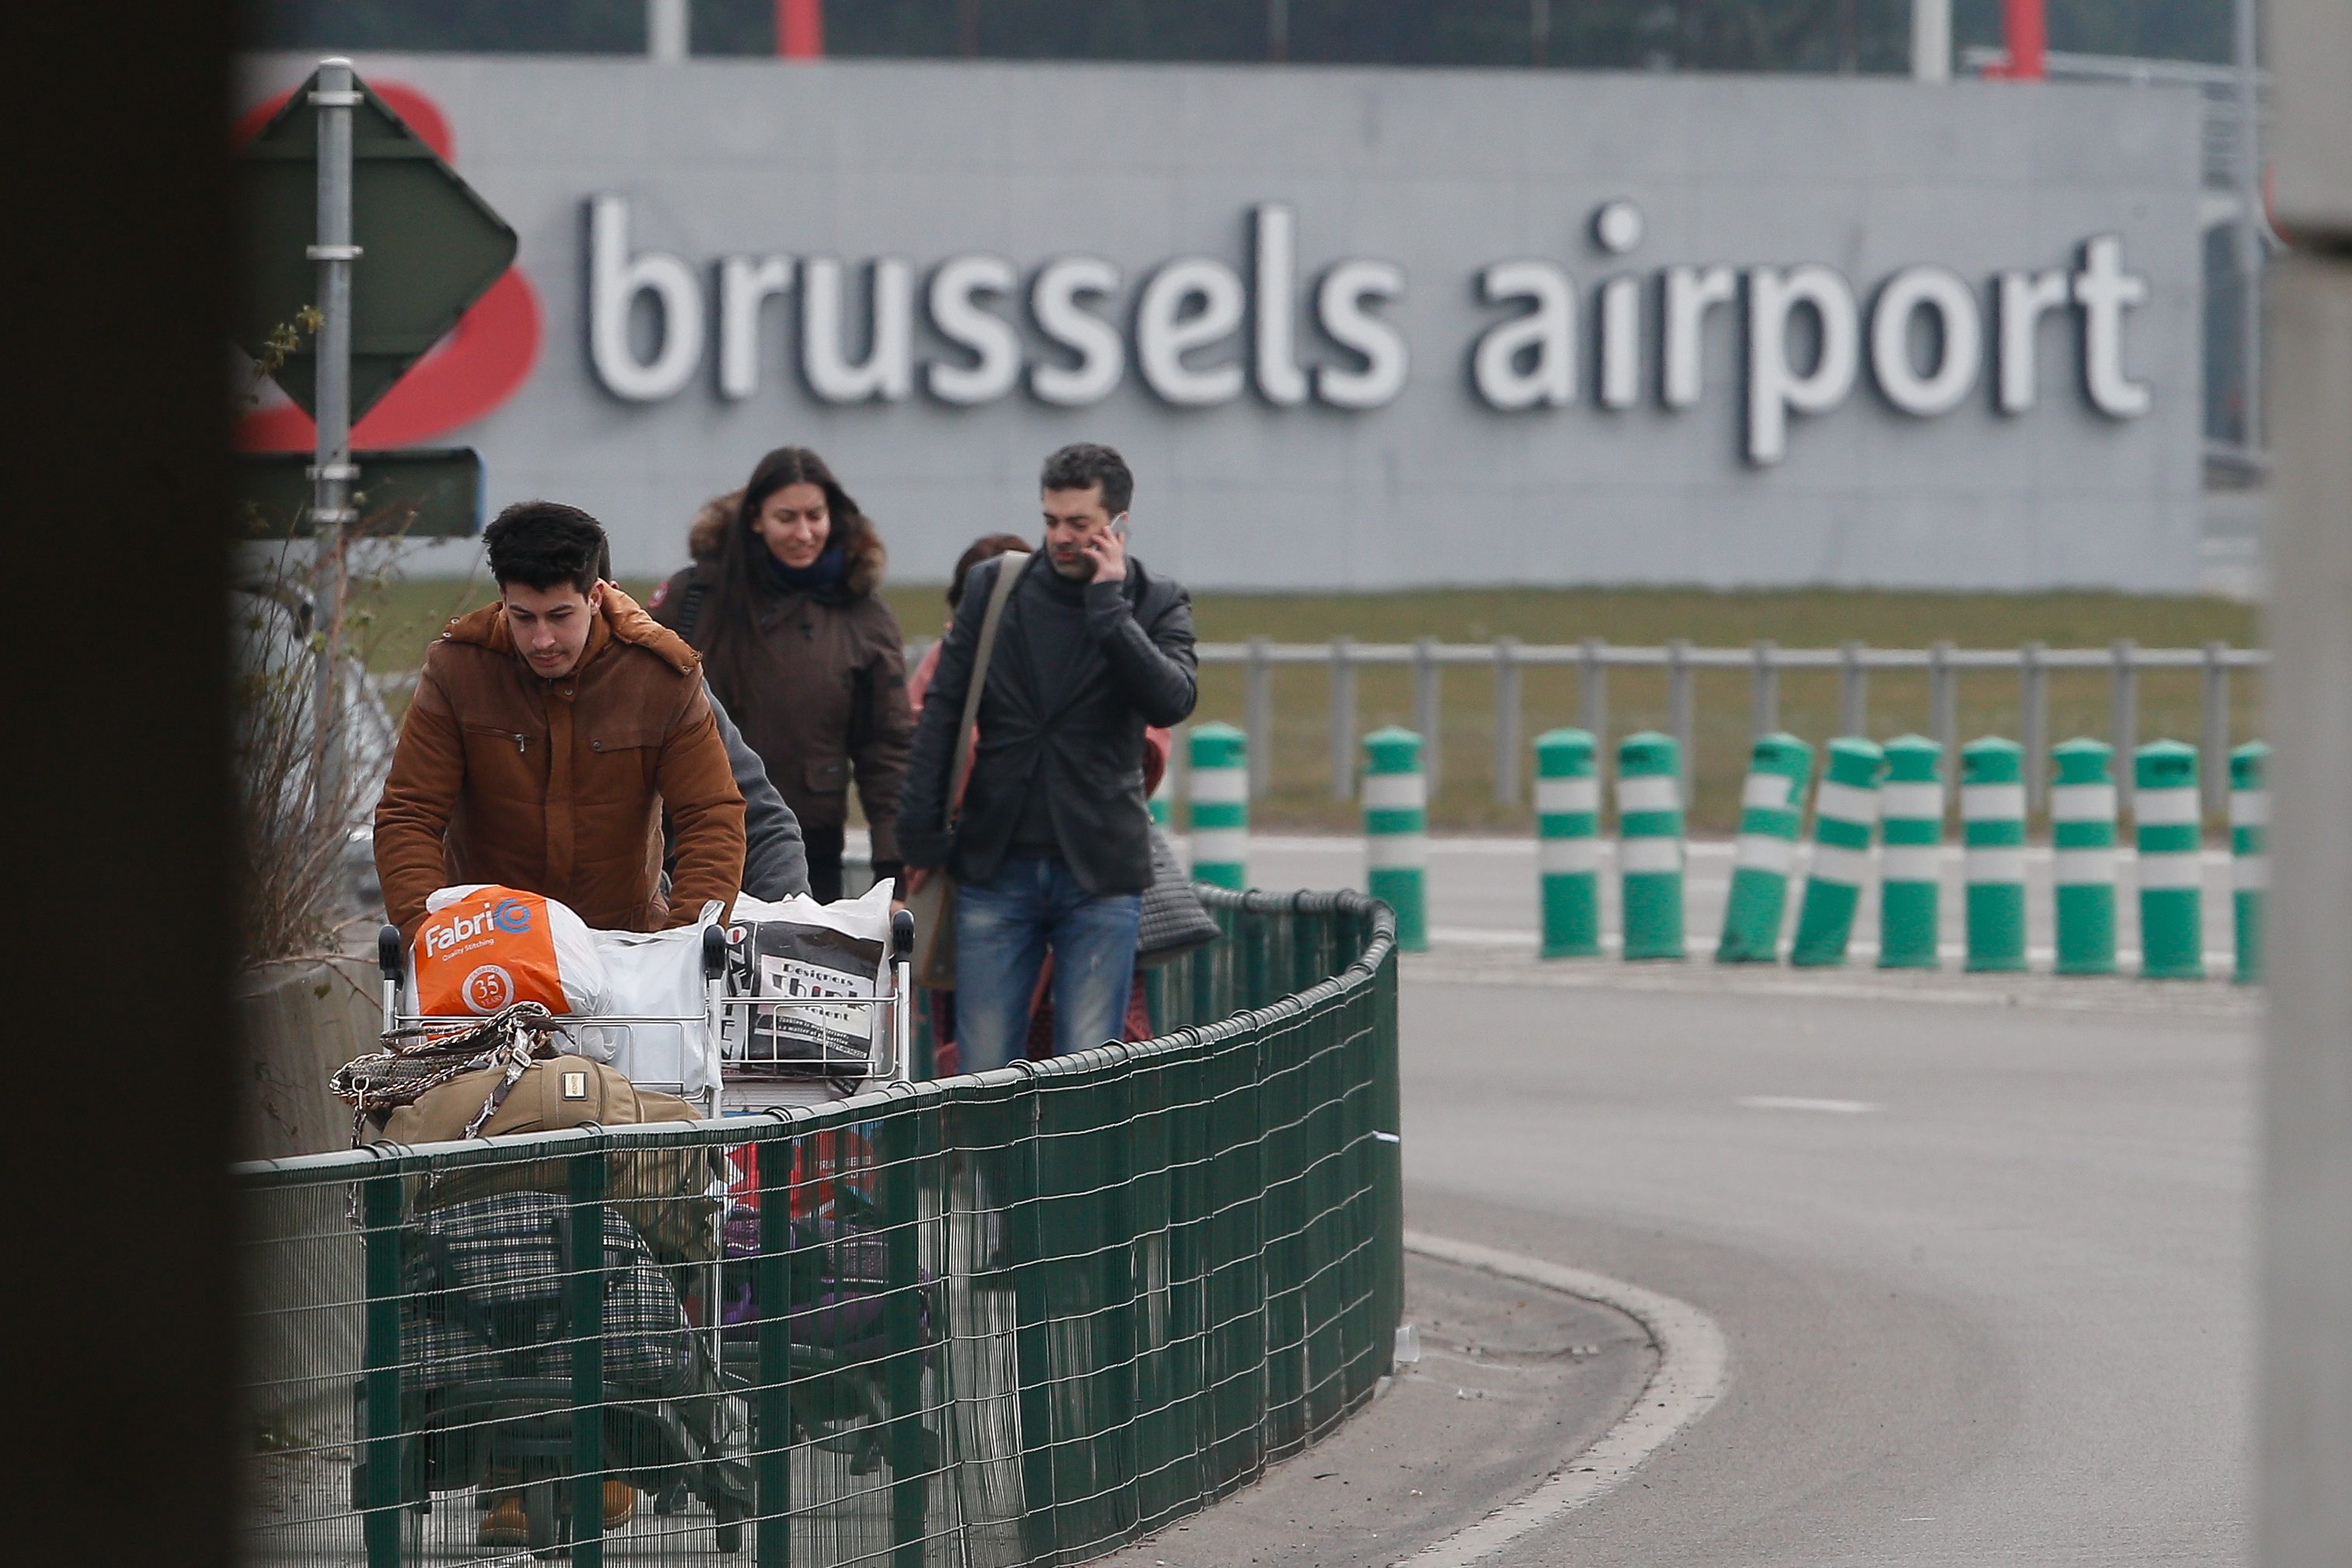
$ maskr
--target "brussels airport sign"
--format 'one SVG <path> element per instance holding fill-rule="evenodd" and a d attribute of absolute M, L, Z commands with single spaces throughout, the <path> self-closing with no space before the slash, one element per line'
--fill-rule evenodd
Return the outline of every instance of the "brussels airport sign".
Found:
<path fill-rule="evenodd" d="M 927 397 L 950 406 L 982 405 L 1024 392 L 1044 404 L 1080 408 L 1112 396 L 1133 368 L 1154 396 L 1179 409 L 1228 404 L 1251 392 L 1270 406 L 1376 410 L 1396 400 L 1413 371 L 1415 351 L 1391 314 L 1410 284 L 1402 267 L 1381 259 L 1342 258 L 1324 267 L 1307 291 L 1312 329 L 1328 347 L 1307 361 L 1295 209 L 1271 201 L 1250 209 L 1247 271 L 1216 256 L 1187 256 L 1150 268 L 1129 303 L 1121 268 L 1097 256 L 1052 256 L 1028 274 L 997 255 L 952 255 L 920 279 L 909 260 L 887 256 L 866 264 L 859 279 L 838 256 L 730 254 L 706 273 L 682 258 L 634 246 L 628 198 L 604 193 L 587 202 L 589 350 L 596 377 L 616 398 L 650 403 L 680 395 L 703 370 L 715 294 L 717 395 L 740 402 L 760 391 L 761 320 L 771 300 L 796 296 L 800 376 L 811 396 L 832 405 Z M 1703 399 L 1703 335 L 1712 312 L 1735 314 L 1743 347 L 1743 451 L 1749 463 L 1770 465 L 1786 455 L 1791 415 L 1826 415 L 1852 397 L 1864 374 L 1893 410 L 1925 421 L 1953 413 L 1989 382 L 1993 408 L 2013 417 L 2034 407 L 2046 372 L 2037 358 L 2045 315 L 2071 316 L 2077 385 L 2091 409 L 2120 421 L 2147 413 L 2151 392 L 2126 371 L 2127 313 L 2148 298 L 2146 279 L 2125 269 L 2119 236 L 2085 237 L 2070 267 L 2000 270 L 1983 287 L 1934 264 L 1902 267 L 1863 298 L 1851 279 L 1826 265 L 1680 264 L 1602 277 L 1587 300 L 1569 270 L 1552 259 L 1509 259 L 1478 267 L 1468 282 L 1475 299 L 1504 313 L 1467 344 L 1469 393 L 1500 414 L 1567 407 L 1587 395 L 1601 409 L 1630 410 L 1643 401 L 1646 365 L 1658 403 L 1671 414 Z M 1592 214 L 1592 239 L 1604 255 L 1620 258 L 1640 243 L 1644 217 L 1632 202 L 1613 201 Z M 916 361 L 918 300 L 946 352 Z M 1022 319 L 1046 351 L 1025 348 Z"/>

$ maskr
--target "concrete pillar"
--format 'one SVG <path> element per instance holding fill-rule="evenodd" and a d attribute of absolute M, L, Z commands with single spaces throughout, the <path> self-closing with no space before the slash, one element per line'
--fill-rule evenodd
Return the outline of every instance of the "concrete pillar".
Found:
<path fill-rule="evenodd" d="M 656 63 L 671 64 L 684 62 L 690 54 L 690 0 L 646 0 L 647 56 Z"/>
<path fill-rule="evenodd" d="M 1944 83 L 1950 78 L 1952 33 L 1949 0 L 1913 0 L 1911 49 L 1913 79 L 1925 83 Z"/>
<path fill-rule="evenodd" d="M 2270 894 L 2268 1033 L 2263 1125 L 2261 1382 L 2254 1529 L 2256 1560 L 2268 1568 L 2339 1561 L 2352 1531 L 2352 1075 L 2345 1021 L 2352 1017 L 2352 823 L 2343 807 L 2344 780 L 2352 775 L 2352 8 L 2336 0 L 2273 0 L 2265 11 L 2275 92 L 2273 201 L 2277 223 L 2300 248 L 2273 273 L 2267 402 L 2273 414 L 2271 635 L 2277 662 L 2266 691 L 2273 715 L 2275 819 L 2282 845 Z"/>
<path fill-rule="evenodd" d="M 2256 1142 L 2265 1156 L 2262 1227 L 2262 1366 L 2257 1456 L 2257 1561 L 2266 1568 L 2291 1568 L 2339 1560 L 2352 1525 L 2352 1057 L 2345 1032 L 2352 1013 L 2352 816 L 2345 811 L 2345 780 L 2352 776 L 2352 172 L 2345 173 L 2347 251 L 2288 256 L 2276 272 L 2271 386 L 2278 459 L 2272 505 L 2273 598 L 2269 624 L 2276 660 L 2267 693 L 2274 720 L 2273 813 L 2277 841 L 2289 849 L 2273 863 L 2265 957 L 2270 974 L 2263 1113 Z M 2334 7 L 2346 21 L 2338 63 L 2352 62 L 2352 9 Z M 2335 90 L 2352 97 L 2352 64 Z"/>

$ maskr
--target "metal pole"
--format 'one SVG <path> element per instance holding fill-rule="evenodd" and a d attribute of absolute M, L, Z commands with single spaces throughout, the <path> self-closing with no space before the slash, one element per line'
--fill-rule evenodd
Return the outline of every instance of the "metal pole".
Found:
<path fill-rule="evenodd" d="M 1778 729 L 1778 717 L 1776 646 L 1770 640 L 1759 640 L 1752 645 L 1751 695 L 1751 737 L 1760 737 Z"/>
<path fill-rule="evenodd" d="M 1948 766 L 1957 756 L 1957 673 L 1950 663 L 1953 646 L 1949 642 L 1938 641 L 1930 647 L 1930 734 L 1940 747 Z"/>
<path fill-rule="evenodd" d="M 2215 814 L 2227 807 L 2231 782 L 2230 775 L 2230 680 L 2225 660 L 2228 643 L 2210 641 L 2206 645 L 2201 699 L 2200 777 L 2203 786 L 2203 810 Z"/>
<path fill-rule="evenodd" d="M 1853 737 L 1867 737 L 1867 674 L 1862 663 L 1863 643 L 1849 641 L 1842 645 L 1840 669 L 1840 735 Z"/>
<path fill-rule="evenodd" d="M 1267 60 L 1279 64 L 1287 60 L 1289 49 L 1287 0 L 1267 0 Z"/>
<path fill-rule="evenodd" d="M 1950 78 L 1951 42 L 1950 0 L 1913 0 L 1911 50 L 1913 78 L 1923 83 L 1944 83 Z"/>
<path fill-rule="evenodd" d="M 1331 640 L 1329 660 L 1331 791 L 1335 800 L 1352 800 L 1354 797 L 1355 761 L 1355 732 L 1357 725 L 1356 673 L 1352 656 L 1352 639 L 1341 635 Z"/>
<path fill-rule="evenodd" d="M 2039 642 L 2029 642 L 2020 648 L 2021 692 L 2021 739 L 2028 815 L 2041 810 L 2047 783 L 2045 777 L 2049 751 L 2047 708 L 2047 671 L 2041 658 L 2045 645 Z"/>
<path fill-rule="evenodd" d="M 1164 780 L 1171 816 L 1169 830 L 1172 832 L 1180 820 L 1189 831 L 1190 821 L 1190 740 L 1192 727 L 1189 723 L 1181 723 L 1172 727 L 1170 753 Z M 1183 814 L 1181 820 L 1176 814 L 1181 810 Z"/>
<path fill-rule="evenodd" d="M 348 498 L 356 473 L 350 452 L 352 267 L 361 250 L 352 242 L 352 110 L 361 101 L 351 60 L 338 57 L 322 60 L 311 100 L 319 107 L 317 164 L 317 241 L 307 253 L 317 265 L 320 322 L 316 340 L 315 428 L 311 520 L 315 549 L 313 580 L 314 625 L 320 653 L 314 690 L 319 727 L 318 800 L 326 806 L 339 800 L 344 774 L 339 723 L 344 528 L 354 517 Z"/>
<path fill-rule="evenodd" d="M 1531 64 L 1538 68 L 1549 64 L 1549 46 L 1551 22 L 1549 0 L 1529 0 L 1530 51 Z"/>
<path fill-rule="evenodd" d="M 1435 640 L 1424 636 L 1415 643 L 1412 675 L 1412 705 L 1414 728 L 1423 740 L 1423 770 L 1427 789 L 1433 800 L 1440 788 L 1441 769 L 1438 705 L 1439 695 L 1439 673 L 1434 655 Z"/>
<path fill-rule="evenodd" d="M 1692 797 L 1692 781 L 1695 775 L 1695 691 L 1694 672 L 1687 660 L 1691 644 L 1686 640 L 1675 639 L 1667 643 L 1668 714 L 1669 730 L 1676 740 L 1681 768 L 1681 798 L 1686 808 Z"/>
<path fill-rule="evenodd" d="M 1508 635 L 1496 638 L 1495 644 L 1494 794 L 1496 803 L 1507 808 L 1517 804 L 1522 765 L 1519 755 L 1521 719 L 1521 670 L 1517 656 L 1518 640 Z"/>
<path fill-rule="evenodd" d="M 656 63 L 673 64 L 685 61 L 690 51 L 690 0 L 646 0 L 647 57 Z"/>
<path fill-rule="evenodd" d="M 1251 800 L 1263 798 L 1270 773 L 1273 721 L 1268 643 L 1265 637 L 1253 637 L 1247 644 L 1247 663 L 1245 666 L 1244 726 L 1248 738 L 1247 785 Z"/>
<path fill-rule="evenodd" d="M 2111 677 L 2111 739 L 2115 751 L 2119 809 L 2129 811 L 2134 796 L 2134 770 L 2129 760 L 2137 755 L 2137 738 L 2136 642 L 2122 638 L 2112 644 L 2113 672 Z"/>
<path fill-rule="evenodd" d="M 2262 451 L 2265 441 L 2263 415 L 2263 291 L 2264 204 L 2256 26 L 2256 0 L 2234 0 L 2234 47 L 2241 131 L 2238 147 L 2240 212 L 2236 233 L 2241 290 L 2242 440 L 2250 460 Z"/>
<path fill-rule="evenodd" d="M 1598 639 L 1589 638 L 1582 640 L 1580 673 L 1580 726 L 1594 737 L 1597 768 L 1605 769 L 1610 749 L 1607 743 L 1608 717 L 1606 667 L 1603 659 L 1603 643 Z"/>

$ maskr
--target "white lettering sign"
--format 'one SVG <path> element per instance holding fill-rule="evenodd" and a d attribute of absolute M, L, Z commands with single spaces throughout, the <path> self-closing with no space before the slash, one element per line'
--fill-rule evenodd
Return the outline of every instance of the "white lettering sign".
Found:
<path fill-rule="evenodd" d="M 1075 365 L 1041 362 L 1031 369 L 1031 390 L 1041 401 L 1066 407 L 1098 402 L 1116 390 L 1125 371 L 1125 350 L 1122 337 L 1111 324 L 1079 306 L 1080 296 L 1108 298 L 1117 294 L 1122 276 L 1112 263 L 1093 257 L 1071 257 L 1050 262 L 1037 275 L 1031 292 L 1032 314 L 1040 330 L 1055 344 L 1076 355 Z"/>
<path fill-rule="evenodd" d="M 810 389 L 819 399 L 836 405 L 868 401 L 896 402 L 906 398 L 912 389 L 912 268 L 896 257 L 878 260 L 866 268 L 866 307 L 862 314 L 866 345 L 863 360 L 854 359 L 845 340 L 844 266 L 833 257 L 810 257 L 802 264 L 801 305 L 802 371 Z"/>
<path fill-rule="evenodd" d="M 1856 376 L 1858 328 L 1853 295 L 1844 277 L 1825 266 L 1808 264 L 1792 268 L 1756 267 L 1748 274 L 1748 361 L 1747 456 L 1758 464 L 1777 463 L 1786 455 L 1786 418 L 1790 412 L 1817 415 L 1832 411 L 1847 395 Z M 1800 310 L 1811 313 L 1816 332 L 1811 369 L 1799 373 L 1789 361 L 1790 326 Z"/>
<path fill-rule="evenodd" d="M 600 380 L 616 397 L 637 402 L 663 401 L 682 390 L 694 374 L 703 349 L 703 296 L 694 271 L 680 258 L 657 253 L 630 255 L 628 203 L 623 197 L 606 195 L 590 203 L 590 342 L 592 361 Z M 654 335 L 657 346 L 650 362 L 638 360 L 631 338 L 632 319 L 640 295 L 651 295 L 655 305 Z"/>
<path fill-rule="evenodd" d="M 823 403 L 898 402 L 920 392 L 949 407 L 983 406 L 1025 391 L 1042 404 L 1077 409 L 1114 396 L 1133 363 L 1146 390 L 1171 406 L 1204 410 L 1234 404 L 1249 390 L 1269 409 L 1380 410 L 1404 391 L 1414 356 L 1394 311 L 1409 292 L 1404 269 L 1382 259 L 1339 257 L 1303 283 L 1299 215 L 1288 203 L 1264 201 L 1247 211 L 1247 256 L 1183 256 L 1148 271 L 1133 297 L 1130 329 L 1121 330 L 1126 275 L 1109 260 L 1076 255 L 1046 258 L 1024 283 L 1019 263 L 995 255 L 952 255 L 936 263 L 919 290 L 925 337 L 917 341 L 917 267 L 907 258 L 728 255 L 715 262 L 718 396 L 738 402 L 759 392 L 768 322 L 793 321 L 799 381 Z M 1579 402 L 1581 365 L 1595 368 L 1591 402 L 1604 411 L 1634 410 L 1650 395 L 1670 413 L 1703 402 L 1708 343 L 1739 347 L 1743 455 L 1758 466 L 1784 460 L 1795 422 L 1831 414 L 1848 400 L 1863 372 L 1895 411 L 1922 420 L 1950 414 L 1990 382 L 1996 410 L 2019 416 L 2037 406 L 2044 321 L 2057 316 L 2073 327 L 2085 402 L 2116 420 L 2146 415 L 2152 392 L 2127 370 L 2128 313 L 2149 298 L 2147 279 L 2126 270 L 2118 235 L 2087 238 L 2075 267 L 1999 271 L 1985 291 L 1945 267 L 1906 265 L 1867 291 L 1829 266 L 1669 261 L 1649 275 L 1619 269 L 1593 284 L 1589 312 L 1570 267 L 1545 256 L 1494 262 L 1473 272 L 1472 298 L 1498 313 L 1468 345 L 1469 392 L 1497 413 L 1535 418 Z M 705 285 L 693 265 L 657 249 L 635 250 L 629 198 L 602 193 L 588 201 L 588 338 L 592 368 L 605 389 L 626 402 L 659 402 L 683 392 L 704 361 Z M 1641 246 L 1647 224 L 1638 206 L 1621 198 L 1592 214 L 1591 241 L 1606 257 L 1622 258 Z M 797 310 L 766 305 L 794 295 Z"/>
<path fill-rule="evenodd" d="M 1326 272 L 1317 288 L 1317 316 L 1323 331 L 1338 345 L 1360 359 L 1360 365 L 1326 363 L 1316 371 L 1316 390 L 1322 402 L 1344 409 L 1370 409 L 1385 405 L 1403 391 L 1411 361 L 1405 340 L 1393 326 L 1370 312 L 1371 304 L 1402 298 L 1407 284 L 1402 268 L 1383 261 L 1354 260 L 1339 263 Z"/>
<path fill-rule="evenodd" d="M 1018 272 L 1010 261 L 990 256 L 965 256 L 947 260 L 932 274 L 927 307 L 934 328 L 953 344 L 970 352 L 974 361 L 966 367 L 948 361 L 932 361 L 925 369 L 926 390 L 944 402 L 964 406 L 987 402 L 1009 394 L 1018 382 L 1021 366 L 1021 342 L 1011 323 L 982 307 L 983 295 L 1010 299 L 1018 285 Z"/>
<path fill-rule="evenodd" d="M 1474 350 L 1471 377 L 1480 398 L 1500 411 L 1565 405 L 1575 397 L 1575 290 L 1564 269 L 1545 261 L 1519 261 L 1492 265 L 1479 276 L 1480 298 L 1488 305 L 1525 301 L 1528 309 L 1484 333 Z"/>
<path fill-rule="evenodd" d="M 1881 290 L 1872 310 L 1871 362 L 1873 377 L 1882 392 L 1897 410 L 1919 417 L 1935 417 L 1959 406 L 1978 382 L 1983 334 L 1976 298 L 1966 283 L 1946 268 L 1916 266 L 1897 273 Z M 1924 373 L 1917 369 L 1911 353 L 1912 324 L 1923 313 L 1934 319 L 1935 368 Z"/>
<path fill-rule="evenodd" d="M 1181 407 L 1201 407 L 1229 402 L 1242 392 L 1244 372 L 1240 363 L 1231 362 L 1205 368 L 1187 363 L 1186 355 L 1213 348 L 1240 327 L 1245 309 L 1245 292 L 1241 279 L 1230 266 L 1208 257 L 1185 257 L 1163 266 L 1146 285 L 1137 307 L 1136 348 L 1138 365 L 1148 385 L 1166 402 Z"/>

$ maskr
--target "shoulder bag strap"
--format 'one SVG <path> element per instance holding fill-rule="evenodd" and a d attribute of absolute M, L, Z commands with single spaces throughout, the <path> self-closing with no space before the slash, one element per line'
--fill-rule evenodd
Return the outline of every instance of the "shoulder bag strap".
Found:
<path fill-rule="evenodd" d="M 977 716 L 1003 615 L 1015 581 L 1031 558 L 1026 552 L 1009 552 L 998 558 L 1002 561 L 978 634 L 972 665 L 963 706 L 948 800 L 947 821 L 952 827 L 973 762 Z"/>
<path fill-rule="evenodd" d="M 698 580 L 690 580 L 682 594 L 682 601 L 674 630 L 680 638 L 690 643 L 709 586 Z"/>

